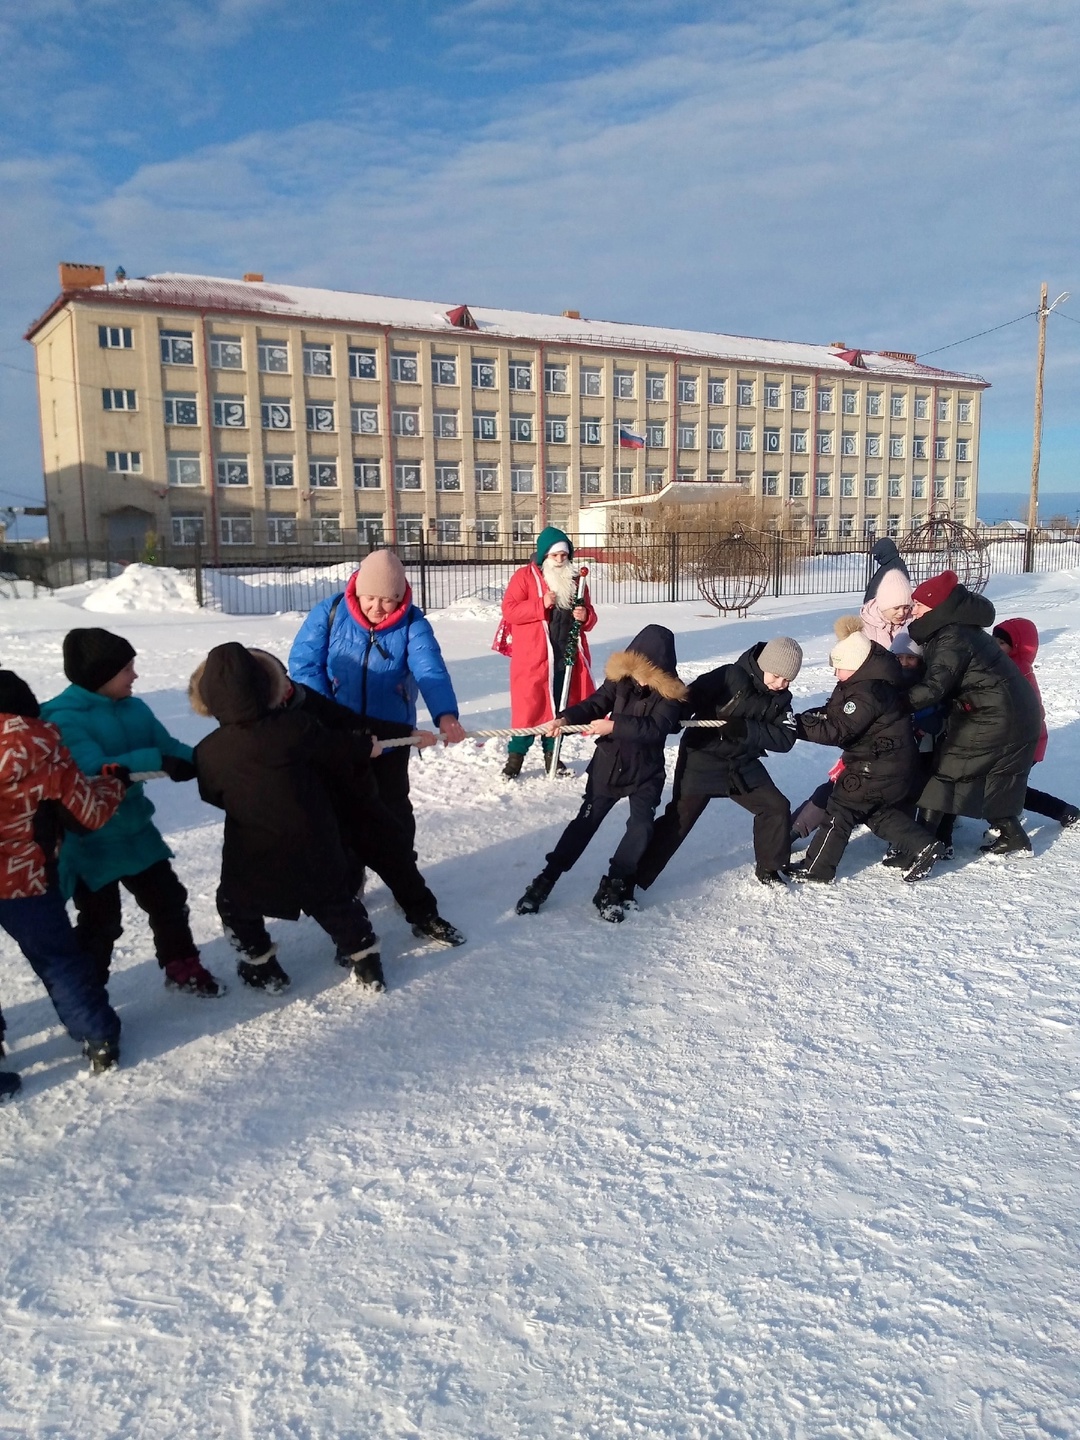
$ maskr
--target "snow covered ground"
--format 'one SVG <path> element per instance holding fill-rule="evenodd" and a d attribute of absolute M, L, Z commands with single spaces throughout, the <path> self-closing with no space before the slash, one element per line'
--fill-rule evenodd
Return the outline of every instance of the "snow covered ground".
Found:
<path fill-rule="evenodd" d="M 26 964 L 4 938 L 0 982 L 22 1097 L 0 1111 L 0 1437 L 424 1437 L 685 1437 L 999 1440 L 1080 1436 L 1080 1285 L 1077 1260 L 1079 835 L 1030 816 L 1034 862 L 976 859 L 981 826 L 960 822 L 956 859 L 922 886 L 904 886 L 865 831 L 853 841 L 835 887 L 773 894 L 754 882 L 747 815 L 716 801 L 639 911 L 617 929 L 598 921 L 588 902 L 623 822 L 619 810 L 538 918 L 516 918 L 511 906 L 579 801 L 580 783 L 547 784 L 534 757 L 521 784 L 501 782 L 502 748 L 494 741 L 424 756 L 413 769 L 423 869 L 469 945 L 451 952 L 416 941 L 380 886 L 370 892 L 391 989 L 363 999 L 311 922 L 274 925 L 294 989 L 276 1000 L 233 987 L 217 1003 L 166 994 L 137 913 L 119 946 L 112 994 L 124 1020 L 124 1068 L 91 1080 Z M 209 646 L 231 637 L 286 653 L 300 616 L 247 619 L 174 609 L 160 584 L 146 604 L 95 587 L 0 604 L 1 658 L 45 697 L 61 687 L 61 637 L 73 624 L 110 624 L 138 646 L 139 692 L 174 732 L 194 742 L 208 727 L 186 708 L 185 679 Z M 652 619 L 676 629 L 684 677 L 736 656 L 752 639 L 792 632 L 808 650 L 795 690 L 799 709 L 826 693 L 832 620 L 853 602 L 836 597 L 765 602 L 746 619 L 718 623 L 701 603 L 602 611 L 594 646 L 601 658 Z M 993 581 L 999 616 L 1030 615 L 1045 637 L 1040 669 L 1052 738 L 1037 784 L 1080 797 L 1080 572 Z M 210 968 L 228 978 L 233 968 L 213 908 L 221 825 L 190 787 L 159 782 L 153 790 Z M 475 603 L 433 617 L 470 724 L 507 723 L 506 662 L 489 649 L 496 611 Z M 822 777 L 834 754 L 802 744 L 769 768 L 795 801 Z M 588 741 L 570 740 L 565 752 L 580 773 Z"/>

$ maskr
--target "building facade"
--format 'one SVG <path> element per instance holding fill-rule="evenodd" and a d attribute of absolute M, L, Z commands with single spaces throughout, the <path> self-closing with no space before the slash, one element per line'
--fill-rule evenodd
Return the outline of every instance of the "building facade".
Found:
<path fill-rule="evenodd" d="M 234 558 L 308 544 L 331 549 L 348 540 L 526 545 L 545 523 L 594 532 L 583 512 L 625 498 L 738 494 L 758 501 L 766 524 L 843 538 L 902 533 L 937 511 L 974 521 L 982 379 L 918 365 L 914 356 L 582 320 L 575 312 L 546 316 L 267 284 L 264 280 L 165 275 L 106 284 L 101 267 L 61 265 L 61 294 L 26 334 L 35 349 L 50 537 L 58 542 L 141 550 L 148 534 Z"/>

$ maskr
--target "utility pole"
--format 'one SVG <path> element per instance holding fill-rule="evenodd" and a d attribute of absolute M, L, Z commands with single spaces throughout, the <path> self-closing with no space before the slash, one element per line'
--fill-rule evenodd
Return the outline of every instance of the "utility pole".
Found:
<path fill-rule="evenodd" d="M 1060 304 L 1069 299 L 1069 292 L 1063 292 L 1051 305 L 1047 306 L 1048 288 L 1045 282 L 1041 285 L 1038 319 L 1039 325 L 1035 396 L 1034 429 L 1030 494 L 1027 520 L 1029 536 L 1033 535 L 1038 523 L 1038 500 L 1041 453 L 1043 403 L 1043 388 L 1047 316 Z"/>

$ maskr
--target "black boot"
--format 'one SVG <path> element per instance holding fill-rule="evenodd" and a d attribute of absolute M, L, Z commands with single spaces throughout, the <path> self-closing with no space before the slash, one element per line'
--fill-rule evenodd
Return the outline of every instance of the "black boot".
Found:
<path fill-rule="evenodd" d="M 632 889 L 629 882 L 609 876 L 604 876 L 593 899 L 593 903 L 603 920 L 613 923 L 621 923 L 625 917 L 626 909 L 632 898 Z"/>
<path fill-rule="evenodd" d="M 88 1041 L 84 1043 L 83 1053 L 91 1061 L 91 1073 L 100 1074 L 115 1067 L 119 1063 L 120 1054 L 118 1041 Z"/>
<path fill-rule="evenodd" d="M 352 972 L 358 983 L 366 988 L 376 992 L 384 991 L 386 987 L 380 955 L 376 944 L 365 950 L 357 952 L 350 957 Z"/>
<path fill-rule="evenodd" d="M 947 848 L 940 840 L 934 840 L 927 845 L 907 863 L 903 877 L 904 881 L 912 883 L 922 880 L 929 874 L 933 866 L 940 860 L 946 858 Z"/>
<path fill-rule="evenodd" d="M 273 945 L 263 956 L 242 958 L 237 962 L 237 972 L 240 979 L 251 988 L 264 990 L 269 993 L 279 993 L 290 986 L 290 978 L 280 965 L 276 957 L 277 945 Z"/>
<path fill-rule="evenodd" d="M 518 915 L 536 914 L 550 894 L 557 879 L 557 875 L 546 869 L 532 880 L 524 893 L 515 906 L 515 910 Z"/>
<path fill-rule="evenodd" d="M 570 775 L 570 771 L 560 758 L 555 768 L 556 778 L 562 778 Z M 545 770 L 550 775 L 555 752 L 553 750 L 545 750 L 544 755 Z"/>
<path fill-rule="evenodd" d="M 997 837 L 981 848 L 982 853 L 997 856 L 1013 853 L 1032 855 L 1032 845 L 1018 817 L 1011 816 L 1000 819 L 992 819 L 989 823 L 992 829 L 997 831 Z"/>
<path fill-rule="evenodd" d="M 522 769 L 525 756 L 521 753 L 510 751 L 502 771 L 503 777 L 507 779 L 517 779 Z"/>
<path fill-rule="evenodd" d="M 21 1088 L 21 1078 L 17 1073 L 6 1071 L 0 1071 L 0 1104 L 14 1096 Z"/>
<path fill-rule="evenodd" d="M 415 936 L 429 938 L 451 946 L 459 946 L 465 943 L 466 937 L 450 923 L 437 914 L 412 921 L 412 931 Z"/>

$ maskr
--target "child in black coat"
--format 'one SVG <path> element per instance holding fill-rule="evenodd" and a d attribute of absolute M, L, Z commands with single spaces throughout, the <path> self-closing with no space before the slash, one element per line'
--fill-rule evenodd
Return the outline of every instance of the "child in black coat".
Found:
<path fill-rule="evenodd" d="M 675 636 L 665 627 L 651 625 L 644 628 L 625 651 L 614 653 L 607 662 L 604 684 L 587 699 L 567 709 L 548 727 L 552 736 L 564 725 L 586 724 L 598 740 L 589 768 L 583 805 L 546 859 L 546 865 L 516 904 L 517 914 L 537 913 L 559 876 L 572 868 L 611 809 L 621 797 L 630 799 L 630 813 L 626 830 L 593 901 L 605 921 L 621 922 L 633 891 L 633 878 L 652 836 L 655 812 L 666 780 L 664 740 L 677 731 L 688 690 L 676 674 Z"/>
<path fill-rule="evenodd" d="M 797 880 L 831 882 L 855 826 L 865 824 L 905 856 L 904 880 L 920 881 L 946 852 L 946 847 L 900 808 L 909 796 L 916 770 L 917 755 L 909 708 L 904 695 L 902 672 L 896 657 L 862 633 L 856 617 L 845 617 L 836 623 L 840 640 L 829 656 L 838 682 L 825 707 L 795 716 L 799 737 L 820 744 L 841 747 L 844 766 L 826 806 L 826 814 L 801 864 L 790 866 L 789 873 Z"/>

